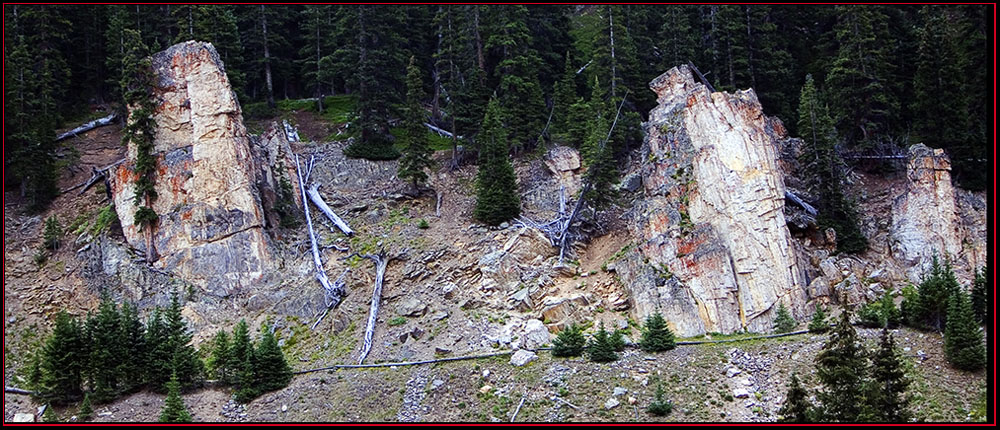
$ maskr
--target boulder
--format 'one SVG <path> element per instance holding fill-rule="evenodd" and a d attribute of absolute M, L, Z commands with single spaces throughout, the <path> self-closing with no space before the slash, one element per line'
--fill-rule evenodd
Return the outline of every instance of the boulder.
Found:
<path fill-rule="evenodd" d="M 545 165 L 553 174 L 560 185 L 565 186 L 567 198 L 574 195 L 581 187 L 581 178 L 578 172 L 581 167 L 581 159 L 580 154 L 576 149 L 566 146 L 556 146 L 547 153 L 545 159 Z"/>
<path fill-rule="evenodd" d="M 542 321 L 535 319 L 530 319 L 525 322 L 520 339 L 523 339 L 522 347 L 529 349 L 533 349 L 549 343 L 551 336 L 547 328 Z"/>
<path fill-rule="evenodd" d="M 404 316 L 414 317 L 418 317 L 424 314 L 427 309 L 427 305 L 415 297 L 410 296 L 404 299 L 397 308 L 397 314 Z"/>
<path fill-rule="evenodd" d="M 785 217 L 785 191 L 782 171 L 778 163 L 781 142 L 788 137 L 780 120 L 766 117 L 753 90 L 713 93 L 696 81 L 687 65 L 673 68 L 649 83 L 658 98 L 645 126 L 647 138 L 643 146 L 642 183 L 645 198 L 637 201 L 627 226 L 638 244 L 614 267 L 632 298 L 632 316 L 640 321 L 658 310 L 665 315 L 678 336 L 692 336 L 709 332 L 770 331 L 780 298 L 795 317 L 806 315 L 806 282 L 799 267 Z"/>
<path fill-rule="evenodd" d="M 512 355 L 510 360 L 510 364 L 517 367 L 522 367 L 533 361 L 539 357 L 534 352 L 522 349 L 517 351 Z"/>

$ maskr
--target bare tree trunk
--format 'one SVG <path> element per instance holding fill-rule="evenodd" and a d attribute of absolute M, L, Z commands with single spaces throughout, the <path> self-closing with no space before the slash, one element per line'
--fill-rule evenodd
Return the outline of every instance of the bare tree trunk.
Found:
<path fill-rule="evenodd" d="M 113 112 L 111 114 L 105 117 L 88 122 L 57 136 L 55 140 L 60 141 L 65 139 L 91 130 L 100 127 L 112 124 L 117 117 L 117 113 Z"/>
<path fill-rule="evenodd" d="M 332 210 L 324 201 L 318 191 L 319 185 L 314 182 L 311 187 L 306 192 L 309 196 L 310 199 L 321 211 L 325 215 L 345 234 L 351 237 L 354 233 L 346 223 L 332 211 Z"/>
<path fill-rule="evenodd" d="M 474 11 L 474 20 L 473 25 L 475 41 L 478 59 L 478 65 L 481 72 L 481 80 L 485 75 L 485 62 L 482 43 L 479 28 L 479 5 L 473 5 Z"/>
<path fill-rule="evenodd" d="M 267 102 L 269 108 L 275 108 L 275 102 L 273 92 L 272 73 L 271 69 L 267 31 L 267 21 L 265 11 L 265 7 L 262 3 L 261 7 L 261 18 L 263 38 L 265 73 L 265 79 L 267 91 Z"/>
<path fill-rule="evenodd" d="M 435 60 L 432 72 L 433 82 L 432 113 L 432 117 L 436 120 L 440 120 L 440 95 L 441 91 L 440 72 L 438 64 L 440 62 Z M 437 57 L 440 58 L 443 35 L 443 29 L 441 24 L 439 22 L 437 34 L 437 44 L 436 49 Z M 438 5 L 438 11 L 439 15 L 442 11 L 442 6 Z"/>
<path fill-rule="evenodd" d="M 298 155 L 295 155 L 296 160 L 297 174 L 302 195 L 302 201 L 309 234 L 311 242 L 314 264 L 316 271 L 316 278 L 320 283 L 326 292 L 328 308 L 336 306 L 343 294 L 342 291 L 343 285 L 336 286 L 331 284 L 327 275 L 321 259 L 317 243 L 310 216 L 302 172 L 301 166 L 299 162 Z M 309 172 L 311 172 L 312 159 L 310 160 Z"/>
<path fill-rule="evenodd" d="M 383 284 L 385 271 L 389 260 L 383 250 L 379 253 L 374 255 L 367 254 L 360 257 L 371 259 L 376 265 L 376 275 L 371 304 L 362 350 L 359 359 L 358 364 L 362 364 L 369 353 L 372 345 L 372 339 L 381 298 L 381 292 Z"/>
<path fill-rule="evenodd" d="M 615 52 L 614 35 L 613 12 L 611 6 L 608 6 L 607 9 L 609 17 L 610 37 L 611 59 L 611 70 L 612 74 L 611 81 L 611 95 L 612 101 L 616 96 L 616 69 Z"/>

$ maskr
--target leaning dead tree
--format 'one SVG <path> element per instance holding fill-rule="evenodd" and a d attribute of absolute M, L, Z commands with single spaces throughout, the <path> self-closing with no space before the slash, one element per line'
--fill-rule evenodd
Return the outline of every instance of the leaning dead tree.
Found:
<path fill-rule="evenodd" d="M 345 235 L 350 236 L 354 234 L 353 230 L 338 216 L 331 209 L 322 198 L 318 191 L 319 184 L 313 183 L 306 192 L 311 200 L 323 214 L 341 230 Z"/>
<path fill-rule="evenodd" d="M 352 254 L 344 258 L 346 259 L 355 256 L 372 260 L 376 266 L 376 274 L 370 310 L 365 333 L 361 354 L 360 353 L 358 364 L 362 364 L 370 351 L 372 345 L 372 341 L 376 319 L 380 304 L 381 298 L 381 292 L 384 280 L 384 274 L 388 263 L 392 258 L 388 256 L 384 249 L 376 254 L 366 254 L 362 255 L 357 253 Z"/>
<path fill-rule="evenodd" d="M 117 117 L 117 113 L 113 113 L 103 118 L 97 119 L 86 123 L 73 129 L 61 134 L 56 137 L 56 141 L 60 141 L 70 137 L 78 135 L 79 133 L 83 133 L 99 127 L 109 125 L 113 123 Z"/>
<path fill-rule="evenodd" d="M 121 159 L 110 165 L 100 168 L 92 167 L 92 176 L 86 181 L 64 190 L 60 193 L 65 193 L 83 187 L 77 194 L 81 195 L 94 185 L 99 180 L 103 180 L 106 186 L 106 191 L 108 199 L 111 199 L 111 189 L 109 176 L 108 174 L 111 169 L 125 162 L 125 159 Z"/>
<path fill-rule="evenodd" d="M 343 296 L 343 283 L 335 284 L 331 284 L 324 267 L 320 255 L 314 230 L 312 225 L 304 183 L 308 178 L 312 171 L 314 159 L 311 157 L 308 165 L 308 169 L 305 174 L 305 179 L 303 179 L 302 170 L 297 153 L 295 157 L 300 189 L 302 190 L 302 202 L 308 230 L 311 242 L 313 258 L 316 271 L 316 278 L 320 283 L 326 292 L 327 306 L 328 309 L 336 306 L 340 301 Z"/>
<path fill-rule="evenodd" d="M 523 226 L 534 228 L 545 234 L 551 245 L 559 248 L 559 263 L 562 263 L 566 252 L 567 246 L 571 245 L 573 240 L 577 235 L 571 231 L 572 224 L 582 208 L 586 196 L 592 188 L 594 179 L 592 174 L 588 174 L 578 199 L 571 212 L 566 213 L 566 200 L 564 187 L 560 189 L 560 209 L 555 218 L 546 222 L 535 222 L 525 217 L 518 219 L 517 223 Z M 620 115 L 621 110 L 628 95 L 627 91 L 620 104 L 613 122 L 606 138 L 601 141 L 597 152 L 603 151 L 612 134 Z"/>
<path fill-rule="evenodd" d="M 344 270 L 340 276 L 333 283 L 330 289 L 326 289 L 324 285 L 325 293 L 325 309 L 312 326 L 310 330 L 314 330 L 331 309 L 339 303 L 342 297 L 345 284 L 345 277 L 350 270 L 349 268 Z"/>

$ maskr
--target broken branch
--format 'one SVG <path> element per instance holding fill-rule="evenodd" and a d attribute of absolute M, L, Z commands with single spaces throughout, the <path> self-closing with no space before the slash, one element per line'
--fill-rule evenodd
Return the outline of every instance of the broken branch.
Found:
<path fill-rule="evenodd" d="M 96 128 L 112 124 L 117 117 L 117 113 L 113 112 L 111 114 L 103 118 L 97 119 L 86 123 L 73 129 L 61 134 L 56 137 L 56 141 L 60 141 L 65 139 Z"/>
<path fill-rule="evenodd" d="M 319 185 L 314 182 L 306 192 L 310 199 L 324 215 L 334 223 L 342 232 L 348 236 L 352 236 L 354 233 L 346 223 L 332 211 L 332 210 L 324 201 L 318 191 Z"/>

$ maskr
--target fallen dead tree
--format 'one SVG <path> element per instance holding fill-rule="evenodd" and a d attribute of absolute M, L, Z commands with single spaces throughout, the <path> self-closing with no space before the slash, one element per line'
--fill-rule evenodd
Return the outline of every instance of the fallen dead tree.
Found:
<path fill-rule="evenodd" d="M 61 191 L 61 193 L 65 193 L 83 187 L 77 194 L 81 195 L 94 185 L 99 180 L 104 180 L 106 187 L 106 191 L 110 200 L 111 196 L 111 189 L 109 181 L 109 176 L 108 174 L 111 169 L 123 163 L 126 159 L 121 159 L 112 164 L 99 169 L 95 167 L 92 167 L 92 176 L 88 180 L 67 189 Z"/>
<path fill-rule="evenodd" d="M 65 139 L 91 130 L 100 127 L 109 125 L 113 123 L 117 117 L 117 113 L 112 112 L 111 114 L 103 118 L 97 119 L 86 123 L 73 129 L 61 134 L 56 137 L 56 141 L 60 141 Z"/>
<path fill-rule="evenodd" d="M 347 259 L 356 256 L 363 258 L 372 260 L 376 266 L 376 275 L 369 315 L 366 328 L 361 354 L 360 353 L 358 364 L 362 364 L 370 351 L 372 345 L 372 341 L 377 314 L 379 309 L 385 270 L 390 259 L 384 250 L 376 254 L 367 254 L 361 255 L 357 253 L 352 254 L 343 258 Z"/>
<path fill-rule="evenodd" d="M 456 136 L 452 133 L 448 131 L 425 122 L 424 125 L 429 129 L 434 132 L 443 137 L 452 138 L 462 139 L 464 136 Z"/>
<path fill-rule="evenodd" d="M 327 309 L 334 307 L 338 304 L 343 296 L 343 283 L 335 284 L 331 284 L 322 262 L 311 220 L 304 182 L 311 173 L 314 160 L 311 156 L 306 174 L 306 179 L 303 179 L 302 170 L 297 153 L 295 159 L 300 188 L 302 191 L 302 199 L 304 212 L 311 243 L 314 264 L 316 271 L 316 278 L 325 290 L 326 296 Z"/>
<path fill-rule="evenodd" d="M 18 388 L 10 386 L 5 386 L 5 393 L 19 394 L 26 395 L 31 395 L 34 393 L 31 391 Z"/>
<path fill-rule="evenodd" d="M 309 198 L 326 217 L 338 227 L 342 232 L 348 236 L 352 236 L 354 233 L 352 229 L 338 216 L 331 209 L 322 198 L 318 191 L 319 184 L 313 183 L 306 192 L 308 194 Z"/>
<path fill-rule="evenodd" d="M 786 190 L 785 193 L 785 198 L 795 203 L 801 207 L 809 214 L 813 216 L 817 216 L 817 210 L 798 196 L 791 192 Z"/>
<path fill-rule="evenodd" d="M 315 330 L 318 325 L 331 309 L 339 303 L 343 295 L 343 291 L 345 286 L 345 277 L 350 270 L 349 268 L 344 270 L 342 273 L 332 285 L 330 289 L 326 289 L 324 285 L 325 293 L 325 303 L 326 307 L 324 311 L 312 326 L 310 330 Z"/>

